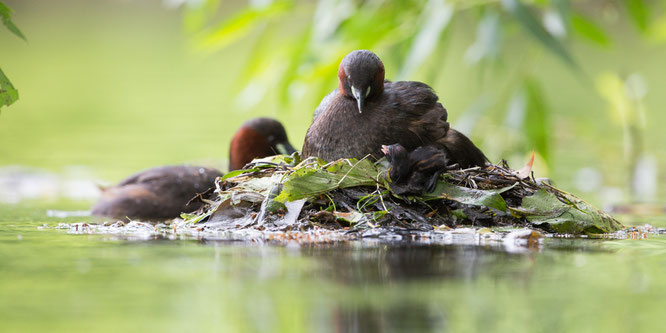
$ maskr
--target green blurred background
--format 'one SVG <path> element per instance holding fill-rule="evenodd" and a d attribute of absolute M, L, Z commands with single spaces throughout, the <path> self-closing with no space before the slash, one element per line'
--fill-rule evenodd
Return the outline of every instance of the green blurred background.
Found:
<path fill-rule="evenodd" d="M 658 110 L 666 104 L 666 94 L 660 93 L 666 77 L 666 19 L 663 1 L 384 1 L 196 1 L 68 0 L 64 1 L 4 0 L 14 11 L 12 19 L 25 35 L 27 42 L 0 28 L 0 67 L 20 92 L 20 99 L 0 113 L 0 166 L 15 165 L 41 168 L 59 174 L 78 172 L 70 166 L 84 166 L 95 180 L 115 182 L 138 170 L 162 164 L 201 164 L 226 169 L 229 139 L 242 122 L 256 116 L 273 116 L 284 122 L 293 145 L 300 148 L 313 111 L 325 93 L 337 87 L 336 71 L 340 59 L 352 49 L 365 48 L 375 51 L 385 62 L 388 78 L 425 81 L 436 90 L 448 111 L 452 125 L 469 135 L 495 163 L 503 157 L 516 169 L 525 164 L 533 148 L 537 150 L 536 176 L 551 177 L 557 185 L 597 204 L 637 201 L 654 202 L 664 198 L 664 174 L 657 172 L 666 160 L 666 132 L 659 129 L 666 117 Z M 639 190 L 630 192 L 632 181 Z"/>

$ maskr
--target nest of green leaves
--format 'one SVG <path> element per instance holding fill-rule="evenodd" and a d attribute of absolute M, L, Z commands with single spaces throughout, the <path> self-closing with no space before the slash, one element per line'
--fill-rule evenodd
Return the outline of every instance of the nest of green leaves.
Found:
<path fill-rule="evenodd" d="M 388 176 L 390 165 L 383 159 L 375 163 L 368 159 L 343 159 L 329 163 L 315 158 L 301 160 L 297 153 L 291 156 L 277 156 L 253 161 L 242 170 L 234 171 L 217 180 L 215 190 L 200 198 L 208 204 L 196 213 L 183 216 L 188 223 L 199 223 L 206 228 L 227 229 L 252 228 L 263 230 L 306 230 L 316 227 L 354 232 L 372 229 L 429 231 L 438 228 L 452 228 L 463 225 L 486 227 L 509 226 L 538 228 L 552 233 L 593 234 L 616 232 L 624 227 L 617 220 L 570 194 L 551 186 L 548 182 L 535 179 L 531 173 L 525 175 L 510 168 L 504 163 L 461 170 L 450 170 L 442 174 L 434 190 L 428 193 L 397 195 Z"/>

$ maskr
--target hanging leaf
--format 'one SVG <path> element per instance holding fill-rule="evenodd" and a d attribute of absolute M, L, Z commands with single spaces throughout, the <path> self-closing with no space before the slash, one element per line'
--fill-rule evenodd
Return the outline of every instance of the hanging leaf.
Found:
<path fill-rule="evenodd" d="M 258 8 L 252 7 L 247 8 L 241 11 L 232 17 L 226 20 L 205 34 L 200 44 L 201 47 L 214 49 L 224 47 L 245 36 L 259 23 L 264 22 L 268 19 L 287 12 L 292 5 L 292 1 L 277 1 L 267 6 Z"/>
<path fill-rule="evenodd" d="M 483 15 L 477 26 L 476 39 L 474 43 L 465 51 L 465 60 L 471 63 L 477 63 L 484 59 L 493 59 L 497 57 L 499 53 L 499 48 L 501 32 L 500 19 L 499 14 L 495 11 L 488 10 Z"/>
<path fill-rule="evenodd" d="M 7 29 L 20 38 L 24 40 L 26 40 L 25 36 L 23 34 L 16 25 L 12 22 L 11 17 L 13 11 L 8 7 L 1 2 L 0 3 L 0 18 Z"/>
<path fill-rule="evenodd" d="M 577 70 L 580 69 L 566 48 L 546 30 L 531 10 L 519 0 L 502 0 L 505 9 L 512 14 L 523 27 L 536 39 L 568 65 Z"/>
<path fill-rule="evenodd" d="M 649 8 L 646 4 L 644 0 L 625 0 L 625 4 L 631 18 L 641 32 L 645 33 L 648 28 L 648 24 Z"/>
<path fill-rule="evenodd" d="M 439 0 L 430 0 L 424 8 L 422 16 L 422 25 L 414 38 L 408 54 L 405 60 L 401 71 L 397 77 L 402 80 L 411 77 L 413 74 L 433 52 L 442 33 L 448 25 L 454 13 L 454 6 Z"/>
<path fill-rule="evenodd" d="M 571 22 L 573 30 L 579 35 L 591 41 L 603 46 L 608 46 L 611 44 L 609 39 L 601 27 L 594 22 L 583 16 L 579 14 L 574 14 L 571 18 Z"/>
<path fill-rule="evenodd" d="M 308 42 L 311 36 L 311 29 L 307 28 L 287 47 L 287 57 L 284 59 L 287 64 L 279 83 L 277 85 L 280 90 L 280 101 L 284 107 L 290 100 L 290 96 L 289 92 L 292 84 L 296 81 L 299 73 L 298 68 L 306 62 L 306 57 L 308 54 Z"/>
<path fill-rule="evenodd" d="M 8 106 L 14 103 L 19 97 L 18 92 L 9 80 L 2 71 L 0 68 L 0 108 L 3 106 Z"/>

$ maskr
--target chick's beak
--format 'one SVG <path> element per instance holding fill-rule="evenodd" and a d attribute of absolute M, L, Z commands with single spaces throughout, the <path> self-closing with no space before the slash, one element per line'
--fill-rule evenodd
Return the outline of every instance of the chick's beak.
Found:
<path fill-rule="evenodd" d="M 381 151 L 385 154 L 383 155 L 387 155 L 389 154 L 389 150 L 388 146 L 384 145 L 382 145 L 381 147 Z"/>
<path fill-rule="evenodd" d="M 365 94 L 364 94 L 362 90 L 357 89 L 356 87 L 352 86 L 351 89 L 353 97 L 356 99 L 358 107 L 359 113 L 362 113 L 362 109 L 364 105 Z"/>

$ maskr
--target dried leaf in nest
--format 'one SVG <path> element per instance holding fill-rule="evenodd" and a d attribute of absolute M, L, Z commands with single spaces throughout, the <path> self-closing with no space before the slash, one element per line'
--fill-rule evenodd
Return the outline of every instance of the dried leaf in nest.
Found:
<path fill-rule="evenodd" d="M 535 153 L 533 149 L 530 160 L 528 161 L 524 167 L 519 170 L 516 171 L 516 175 L 521 179 L 526 179 L 530 177 L 531 171 L 533 166 L 535 155 Z"/>

